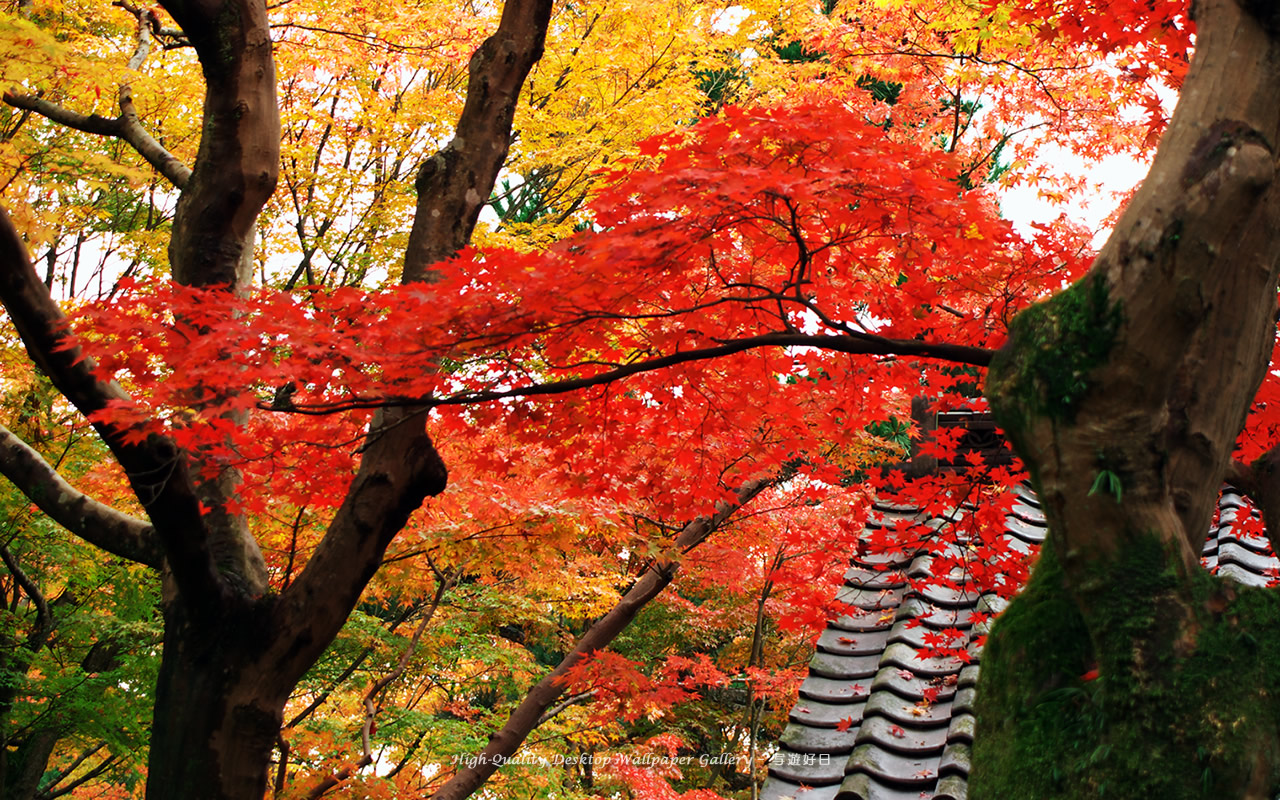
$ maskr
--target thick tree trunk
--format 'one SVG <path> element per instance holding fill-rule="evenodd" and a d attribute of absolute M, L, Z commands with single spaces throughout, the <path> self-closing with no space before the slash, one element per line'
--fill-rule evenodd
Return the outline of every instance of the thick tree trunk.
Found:
<path fill-rule="evenodd" d="M 248 607 L 205 625 L 192 621 L 180 601 L 166 608 L 165 645 L 156 693 L 148 768 L 147 793 L 149 800 L 219 798 L 262 798 L 266 792 L 268 767 L 291 684 L 282 687 L 280 680 L 256 667 L 271 633 L 265 624 L 267 609 Z"/>
<path fill-rule="evenodd" d="M 0 797 L 4 800 L 33 800 L 45 773 L 54 750 L 61 737 L 59 732 L 49 729 L 32 731 L 17 747 L 10 751 L 6 742 L 6 752 L 0 755 Z"/>
<path fill-rule="evenodd" d="M 338 633 L 382 559 L 387 546 L 426 497 L 444 490 L 447 472 L 426 431 L 426 410 L 397 409 L 374 419 L 354 483 L 318 547 L 294 582 L 276 598 L 268 592 L 260 553 L 244 519 L 220 512 L 224 499 L 235 493 L 234 474 L 197 486 L 203 504 L 215 510 L 200 521 L 208 532 L 204 547 L 190 557 L 218 575 L 214 588 L 193 587 L 177 573 L 167 582 L 165 646 L 157 688 L 147 788 L 148 800 L 261 800 L 267 788 L 267 771 L 288 693 Z M 263 0 L 228 0 L 221 11 L 170 0 L 165 5 L 193 39 L 208 83 L 204 129 L 197 161 L 178 205 L 170 251 L 174 279 L 186 284 L 239 286 L 244 280 L 257 212 L 274 187 L 279 135 L 272 61 Z M 404 281 L 425 279 L 432 260 L 445 257 L 466 244 L 507 152 L 516 101 L 527 74 L 541 55 L 551 8 L 551 0 L 507 0 L 498 29 L 471 59 L 468 99 L 453 143 L 425 165 L 417 182 L 420 197 Z M 165 561 L 170 568 L 184 563 L 184 554 L 170 547 Z"/>
<path fill-rule="evenodd" d="M 1198 558 L 1236 437 L 1268 364 L 1275 333 L 1277 271 L 1280 266 L 1280 184 L 1275 183 L 1275 143 L 1280 140 L 1280 31 L 1268 4 L 1215 0 L 1197 3 L 1197 53 L 1175 115 L 1149 175 L 1088 275 L 1076 287 L 1015 319 L 1009 345 L 993 360 L 986 389 L 1001 423 L 1029 468 L 1050 524 L 1050 540 L 1034 581 L 997 625 L 984 657 L 973 797 L 1273 797 L 1280 786 L 1280 685 L 1274 629 L 1280 614 L 1274 593 L 1241 590 L 1204 574 Z M 1079 678 L 1096 662 L 1100 676 L 1096 682 Z"/>
<path fill-rule="evenodd" d="M 317 549 L 288 588 L 276 595 L 268 587 L 261 554 L 244 518 L 227 512 L 223 504 L 237 490 L 235 473 L 225 469 L 212 479 L 197 479 L 200 454 L 183 451 L 161 434 L 137 443 L 117 427 L 98 425 L 96 429 L 125 469 L 151 524 L 110 511 L 57 481 L 55 471 L 19 442 L 4 441 L 0 470 L 73 533 L 113 553 L 164 570 L 166 635 L 156 690 L 146 796 L 187 800 L 261 800 L 284 704 L 294 685 L 334 639 L 380 564 L 387 546 L 426 497 L 444 490 L 447 472 L 426 431 L 426 410 L 400 410 L 369 432 L 357 474 Z M 175 279 L 188 285 L 237 287 L 243 280 L 257 215 L 275 185 L 279 132 L 270 41 L 264 0 L 162 1 L 197 49 L 208 87 L 201 144 L 191 176 L 182 187 L 169 254 Z M 428 224 L 415 226 L 416 255 L 407 258 L 406 281 L 426 278 L 430 260 L 465 246 L 480 206 L 488 196 L 509 142 L 516 100 L 525 77 L 542 52 L 552 0 L 509 0 L 497 30 L 471 62 L 471 91 L 455 141 L 439 160 L 447 166 L 417 181 Z M 33 360 L 86 416 L 127 397 L 119 386 L 96 379 L 92 360 L 64 346 L 65 318 L 34 271 L 21 238 L 0 209 L 0 297 Z"/>

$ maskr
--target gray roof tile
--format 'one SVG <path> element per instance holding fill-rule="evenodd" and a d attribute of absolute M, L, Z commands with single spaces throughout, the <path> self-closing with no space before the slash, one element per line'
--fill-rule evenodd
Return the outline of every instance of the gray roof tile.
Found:
<path fill-rule="evenodd" d="M 869 716 L 873 713 L 884 716 L 896 723 L 915 727 L 944 726 L 949 722 L 952 704 L 948 702 L 935 702 L 925 706 L 917 700 L 905 699 L 889 691 L 875 692 L 867 701 L 864 716 Z"/>
<path fill-rule="evenodd" d="M 1257 575 L 1265 575 L 1267 571 L 1275 566 L 1276 560 L 1269 552 L 1259 552 L 1239 542 L 1232 540 L 1223 540 L 1220 544 L 1217 555 L 1219 565 L 1236 564 Z"/>
<path fill-rule="evenodd" d="M 978 664 L 970 664 L 965 666 L 960 670 L 958 680 L 958 687 L 963 688 L 976 686 L 979 670 Z"/>
<path fill-rule="evenodd" d="M 934 583 L 926 583 L 914 591 L 922 598 L 942 608 L 971 608 L 976 605 L 978 598 L 977 594 Z"/>
<path fill-rule="evenodd" d="M 828 627 L 820 636 L 817 642 L 817 651 L 845 655 L 860 655 L 877 654 L 883 651 L 894 630 L 886 628 L 876 631 L 853 633 Z"/>
<path fill-rule="evenodd" d="M 1242 584 L 1248 585 L 1265 586 L 1267 583 L 1267 579 L 1252 572 L 1246 568 L 1234 563 L 1230 563 L 1224 564 L 1220 563 L 1218 567 L 1218 575 L 1231 578 Z"/>
<path fill-rule="evenodd" d="M 780 741 L 785 749 L 801 753 L 815 753 L 848 754 L 853 750 L 859 729 L 852 727 L 841 732 L 836 728 L 818 728 L 794 725 L 787 728 Z"/>
<path fill-rule="evenodd" d="M 974 686 L 968 686 L 958 689 L 953 700 L 953 714 L 971 713 L 974 711 L 974 701 L 976 696 L 976 692 Z"/>
<path fill-rule="evenodd" d="M 865 773 L 890 785 L 903 785 L 919 787 L 917 791 L 929 788 L 936 782 L 939 759 L 937 754 L 923 753 L 911 755 L 889 750 L 876 743 L 868 743 L 857 746 L 849 759 L 847 770 L 851 773 Z"/>
<path fill-rule="evenodd" d="M 891 609 L 887 611 L 881 610 L 876 611 L 860 609 L 854 609 L 851 613 L 842 615 L 830 623 L 830 627 L 845 631 L 856 632 L 886 630 L 890 627 L 895 616 L 895 611 Z"/>
<path fill-rule="evenodd" d="M 866 702 L 865 697 L 859 702 L 835 704 L 803 699 L 792 708 L 789 718 L 795 724 L 811 727 L 834 727 L 845 719 L 852 718 L 855 725 L 861 720 Z"/>
<path fill-rule="evenodd" d="M 902 698 L 908 699 L 914 702 L 925 699 L 924 690 L 929 687 L 928 679 L 911 670 L 892 664 L 887 664 L 877 672 L 871 685 L 871 692 L 890 691 Z"/>
<path fill-rule="evenodd" d="M 934 605 L 918 597 L 909 597 L 899 608 L 895 618 L 900 620 L 918 619 L 924 624 L 936 629 L 951 627 L 968 628 L 973 624 L 972 616 L 976 603 L 966 608 L 945 608 Z"/>
<path fill-rule="evenodd" d="M 840 793 L 836 795 L 836 800 L 920 800 L 923 790 L 918 786 L 888 785 L 865 773 L 856 773 L 849 776 L 840 787 Z M 931 796 L 931 792 L 925 796 Z"/>
<path fill-rule="evenodd" d="M 772 778 L 762 790 L 759 796 L 761 800 L 834 800 L 839 790 L 838 784 L 821 787 L 804 787 L 798 784 L 778 778 Z"/>
<path fill-rule="evenodd" d="M 939 774 L 949 774 L 963 776 L 969 775 L 971 770 L 971 753 L 969 744 L 957 742 L 949 745 L 939 762 Z"/>
<path fill-rule="evenodd" d="M 846 586 L 840 589 L 836 598 L 838 602 L 861 609 L 868 610 L 896 609 L 900 604 L 906 591 L 905 585 L 895 589 L 885 588 L 863 588 Z"/>
<path fill-rule="evenodd" d="M 947 728 L 922 728 L 914 725 L 908 729 L 885 717 L 875 716 L 864 719 L 858 733 L 857 744 L 874 743 L 884 748 L 910 755 L 940 754 L 947 742 L 948 732 Z"/>
<path fill-rule="evenodd" d="M 861 655 L 845 655 L 818 651 L 810 662 L 810 671 L 812 675 L 840 681 L 868 679 L 874 676 L 879 666 L 881 658 L 879 652 Z"/>
<path fill-rule="evenodd" d="M 762 800 L 966 800 L 971 747 L 975 733 L 974 700 L 980 650 L 970 644 L 974 664 L 952 659 L 918 657 L 926 633 L 952 627 L 970 637 L 985 632 L 986 623 L 975 625 L 974 614 L 992 615 L 1008 604 L 994 593 L 980 597 L 929 580 L 933 555 L 916 553 L 858 555 L 852 562 L 839 597 L 857 608 L 831 622 L 819 638 L 809 678 L 804 682 L 761 795 Z M 1279 565 L 1264 537 L 1243 533 L 1236 521 L 1247 506 L 1234 490 L 1225 490 L 1220 504 L 1219 523 L 1210 533 L 1203 552 L 1206 565 L 1243 583 L 1264 586 Z M 1037 499 L 1025 487 L 1020 489 L 1004 529 L 1011 547 L 1025 553 L 1044 540 L 1047 528 Z M 913 508 L 880 500 L 868 528 L 883 528 L 914 515 Z"/>
<path fill-rule="evenodd" d="M 958 709 L 953 706 L 953 716 L 947 734 L 946 740 L 951 746 L 960 743 L 972 745 L 976 723 L 975 715 L 970 714 L 961 714 Z M 973 691 L 968 689 L 964 691 Z"/>
<path fill-rule="evenodd" d="M 802 683 L 799 692 L 802 699 L 811 699 L 835 704 L 849 703 L 867 696 L 870 679 L 865 679 L 860 682 L 852 679 L 833 679 L 812 675 Z"/>
<path fill-rule="evenodd" d="M 888 666 L 896 666 L 908 670 L 918 677 L 930 678 L 956 674 L 957 670 L 954 658 L 933 658 L 921 657 L 920 652 L 917 648 L 902 642 L 896 642 L 886 647 L 881 661 Z"/>
<path fill-rule="evenodd" d="M 967 800 L 967 776 L 953 775 L 942 775 L 939 779 L 936 793 L 934 795 L 934 800 Z"/>
<path fill-rule="evenodd" d="M 845 574 L 844 579 L 847 586 L 879 589 L 884 588 L 896 588 L 905 586 L 906 578 L 901 569 L 896 568 L 886 569 L 878 569 L 859 566 L 853 566 Z"/>

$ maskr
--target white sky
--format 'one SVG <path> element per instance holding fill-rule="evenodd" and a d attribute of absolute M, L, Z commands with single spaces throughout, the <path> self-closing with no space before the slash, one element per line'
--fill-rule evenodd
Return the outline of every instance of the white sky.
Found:
<path fill-rule="evenodd" d="M 1047 148 L 1041 156 L 1044 161 L 1060 166 L 1064 163 L 1077 162 L 1079 173 L 1085 174 L 1097 186 L 1093 192 L 1073 194 L 1067 203 L 1053 203 L 1039 196 L 1038 190 L 1032 186 L 1022 186 L 1002 190 L 998 193 L 1003 214 L 1024 234 L 1030 234 L 1030 222 L 1048 223 L 1058 218 L 1061 213 L 1095 231 L 1094 247 L 1100 246 L 1110 232 L 1102 227 L 1103 221 L 1117 206 L 1119 196 L 1134 188 L 1147 174 L 1149 162 L 1136 160 L 1130 156 L 1119 155 L 1106 157 L 1094 165 L 1087 165 L 1076 156 L 1059 149 Z"/>

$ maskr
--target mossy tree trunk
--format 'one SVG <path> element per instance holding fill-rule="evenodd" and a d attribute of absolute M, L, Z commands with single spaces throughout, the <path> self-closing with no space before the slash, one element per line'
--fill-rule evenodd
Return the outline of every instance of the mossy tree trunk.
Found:
<path fill-rule="evenodd" d="M 1280 183 L 1275 181 L 1275 143 L 1280 140 L 1280 17 L 1271 4 L 1241 0 L 1205 0 L 1195 3 L 1198 49 L 1179 104 L 1148 177 L 1088 274 L 1077 286 L 1017 318 L 1010 342 L 992 363 L 986 389 L 998 418 L 1030 470 L 1050 524 L 1049 554 L 1032 583 L 994 630 L 984 661 L 973 795 L 978 798 L 1093 797 L 1274 797 L 1280 786 L 1280 668 L 1267 669 L 1269 657 L 1280 655 L 1280 611 L 1271 593 L 1240 590 L 1203 574 L 1198 558 L 1236 438 L 1266 369 L 1274 340 L 1280 258 Z M 1080 679 L 1096 663 L 1098 679 Z"/>

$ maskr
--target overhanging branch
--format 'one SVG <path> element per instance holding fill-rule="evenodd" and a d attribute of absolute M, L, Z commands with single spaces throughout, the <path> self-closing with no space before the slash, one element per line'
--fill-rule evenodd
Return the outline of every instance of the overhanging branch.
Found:
<path fill-rule="evenodd" d="M 122 86 L 121 95 L 122 114 L 111 119 L 97 114 L 86 115 L 78 113 L 34 95 L 10 92 L 4 92 L 0 97 L 6 105 L 39 114 L 52 121 L 72 129 L 91 134 L 118 138 L 126 142 L 177 188 L 183 188 L 189 178 L 191 171 L 149 134 L 141 125 L 130 94 Z"/>
<path fill-rule="evenodd" d="M 157 569 L 161 567 L 163 556 L 155 531 L 149 523 L 118 511 L 93 499 L 73 487 L 36 451 L 5 427 L 0 424 L 0 473 L 6 477 L 29 499 L 52 519 L 80 538 L 110 553 Z"/>
<path fill-rule="evenodd" d="M 133 99 L 131 84 L 125 81 L 117 90 L 121 114 L 113 119 L 94 114 L 83 115 L 34 95 L 6 91 L 0 97 L 5 104 L 30 112 L 37 113 L 61 125 L 90 134 L 119 138 L 128 144 L 177 188 L 183 189 L 189 181 L 191 170 L 162 146 L 141 124 Z M 143 11 L 126 2 L 118 1 L 112 4 L 123 8 L 137 19 L 137 41 L 134 52 L 128 62 L 128 69 L 137 71 L 149 53 L 152 41 L 153 23 Z"/>
<path fill-rule="evenodd" d="M 593 375 L 507 389 L 466 392 L 441 397 L 362 399 L 329 403 L 297 404 L 283 410 L 270 404 L 259 404 L 260 409 L 315 415 L 331 414 L 349 410 L 374 408 L 470 405 L 511 398 L 556 395 L 608 384 L 636 375 L 687 363 L 710 360 L 754 349 L 770 347 L 807 347 L 856 355 L 924 358 L 982 367 L 988 366 L 995 351 L 984 348 L 961 345 L 885 338 L 867 334 L 845 335 L 814 335 L 798 333 L 771 333 L 729 341 L 716 346 L 694 349 L 621 365 Z"/>

